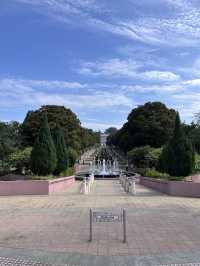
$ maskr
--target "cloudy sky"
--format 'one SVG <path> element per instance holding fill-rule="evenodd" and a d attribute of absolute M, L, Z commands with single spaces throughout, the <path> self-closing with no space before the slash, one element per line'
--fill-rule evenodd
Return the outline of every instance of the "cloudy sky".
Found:
<path fill-rule="evenodd" d="M 25 115 L 28 110 L 33 110 L 44 104 L 53 104 L 64 105 L 72 109 L 78 116 L 84 126 L 95 129 L 104 129 L 110 126 L 120 127 L 125 121 L 129 112 L 135 107 L 148 101 L 162 101 L 168 106 L 180 111 L 182 119 L 189 123 L 200 109 L 200 0 L 62 0 L 0 0 L 0 120 L 6 121 L 13 120 L 23 121 Z"/>

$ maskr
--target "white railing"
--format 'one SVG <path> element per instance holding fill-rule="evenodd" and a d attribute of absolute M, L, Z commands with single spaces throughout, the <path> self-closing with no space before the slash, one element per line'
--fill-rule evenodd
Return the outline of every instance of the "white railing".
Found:
<path fill-rule="evenodd" d="M 94 174 L 92 174 L 88 177 L 84 177 L 83 180 L 81 187 L 81 194 L 87 195 L 88 194 L 91 192 L 91 189 L 94 183 Z"/>

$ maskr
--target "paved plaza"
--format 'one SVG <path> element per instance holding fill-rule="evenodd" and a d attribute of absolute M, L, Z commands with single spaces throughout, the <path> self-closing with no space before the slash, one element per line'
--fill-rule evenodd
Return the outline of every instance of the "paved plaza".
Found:
<path fill-rule="evenodd" d="M 66 191 L 50 196 L 34 196 L 0 197 L 0 265 L 96 265 L 183 265 L 199 265 L 200 259 L 200 199 L 170 197 L 156 192 L 137 184 L 137 195 L 135 196 L 125 194 L 118 180 L 97 180 L 90 195 L 79 195 L 80 185 L 79 181 Z M 88 242 L 89 236 L 89 208 L 99 211 L 121 212 L 125 208 L 127 212 L 127 243 L 122 242 L 123 237 L 122 224 L 118 222 L 112 223 L 94 223 L 94 233 L 92 243 Z"/>

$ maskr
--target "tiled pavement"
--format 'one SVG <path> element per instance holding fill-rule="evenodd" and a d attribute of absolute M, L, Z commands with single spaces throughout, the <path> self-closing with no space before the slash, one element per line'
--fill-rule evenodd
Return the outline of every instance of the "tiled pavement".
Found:
<path fill-rule="evenodd" d="M 170 197 L 137 185 L 137 196 L 126 195 L 117 180 L 97 180 L 91 194 L 87 196 L 78 194 L 80 183 L 76 184 L 65 192 L 50 196 L 0 197 L 0 265 L 104 265 L 171 265 L 185 263 L 190 263 L 197 266 L 200 261 L 200 199 Z M 89 209 L 120 212 L 124 207 L 127 211 L 127 224 L 128 240 L 126 244 L 122 243 L 122 223 L 94 223 L 94 238 L 92 243 L 88 243 L 89 231 Z M 16 260 L 21 260 L 20 264 Z"/>

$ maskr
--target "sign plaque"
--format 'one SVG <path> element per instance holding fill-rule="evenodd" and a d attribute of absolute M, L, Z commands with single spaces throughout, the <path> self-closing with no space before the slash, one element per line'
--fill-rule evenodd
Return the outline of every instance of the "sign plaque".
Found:
<path fill-rule="evenodd" d="M 90 242 L 92 241 L 93 229 L 93 222 L 101 223 L 110 222 L 122 222 L 123 224 L 123 241 L 125 244 L 126 240 L 126 210 L 122 210 L 124 211 L 120 214 L 120 213 L 105 212 L 97 211 L 92 211 L 92 209 L 90 209 L 90 236 L 89 240 Z"/>

